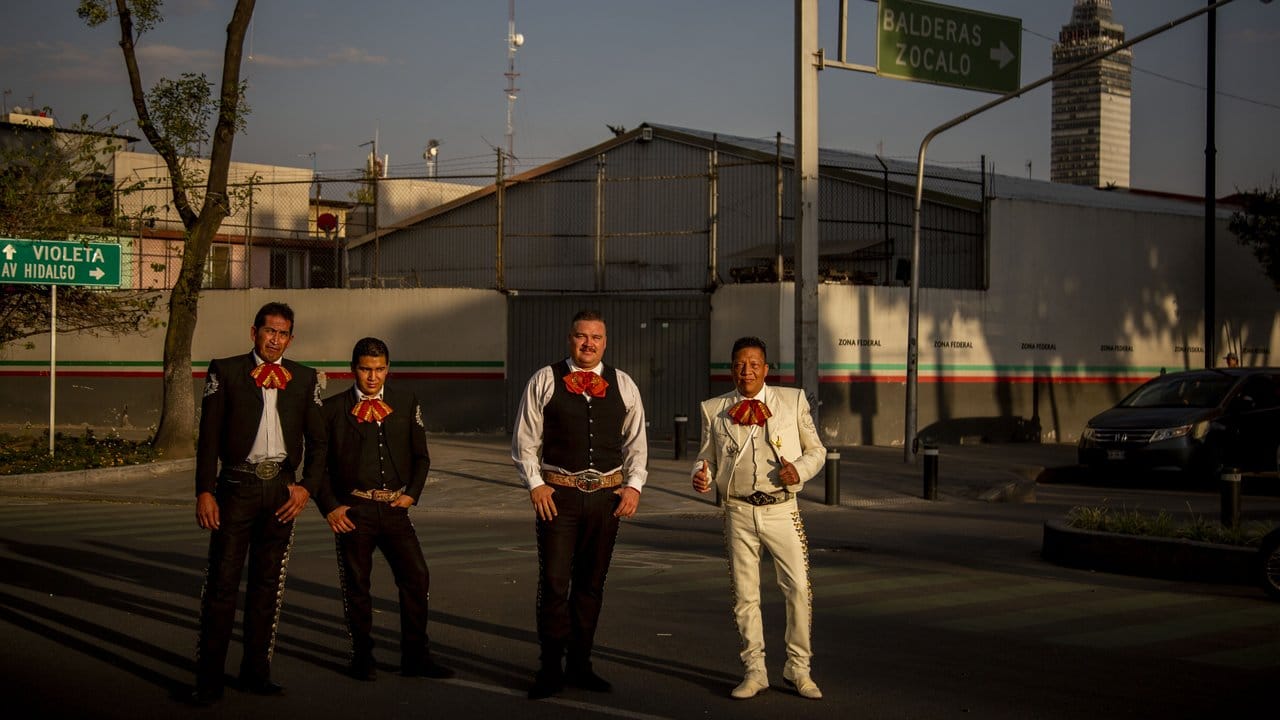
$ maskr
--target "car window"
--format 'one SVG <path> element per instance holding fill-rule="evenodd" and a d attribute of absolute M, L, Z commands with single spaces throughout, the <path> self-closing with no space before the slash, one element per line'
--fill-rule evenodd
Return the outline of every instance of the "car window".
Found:
<path fill-rule="evenodd" d="M 1228 392 L 1236 382 L 1236 377 L 1218 375 L 1198 374 L 1185 376 L 1167 376 L 1151 381 L 1134 392 L 1119 404 L 1123 407 L 1200 407 L 1206 408 L 1219 406 Z"/>
<path fill-rule="evenodd" d="M 1280 388 L 1269 376 L 1259 375 L 1248 378 L 1242 385 L 1238 395 L 1252 398 L 1254 408 L 1259 410 L 1272 408 L 1280 406 Z"/>

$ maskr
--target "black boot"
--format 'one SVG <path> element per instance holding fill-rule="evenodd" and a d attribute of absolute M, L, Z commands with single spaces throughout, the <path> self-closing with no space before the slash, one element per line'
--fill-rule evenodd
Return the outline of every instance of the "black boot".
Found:
<path fill-rule="evenodd" d="M 355 679 L 363 681 L 372 681 L 376 680 L 376 664 L 371 654 L 366 655 L 359 655 L 353 658 L 348 671 L 349 675 Z"/>
<path fill-rule="evenodd" d="M 553 696 L 560 692 L 564 685 L 564 673 L 558 663 L 552 664 L 544 663 L 535 676 L 534 681 L 528 692 L 528 698 L 536 700 Z"/>
<path fill-rule="evenodd" d="M 402 665 L 401 674 L 406 677 L 422 677 L 436 679 L 447 679 L 455 676 L 455 672 L 451 669 L 436 663 L 429 654 L 420 658 L 407 660 Z"/>
<path fill-rule="evenodd" d="M 605 693 L 610 692 L 612 687 L 611 683 L 602 678 L 594 672 L 590 661 L 570 661 L 565 673 L 565 684 L 593 692 L 600 692 Z"/>

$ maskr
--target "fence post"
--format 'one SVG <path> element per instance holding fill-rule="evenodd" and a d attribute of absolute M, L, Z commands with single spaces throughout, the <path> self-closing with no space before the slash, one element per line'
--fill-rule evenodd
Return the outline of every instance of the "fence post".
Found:
<path fill-rule="evenodd" d="M 496 255 L 495 259 L 496 287 L 499 292 L 505 292 L 504 253 L 504 225 L 505 203 L 504 168 L 505 158 L 502 149 L 497 149 L 497 169 L 495 181 L 496 231 Z"/>

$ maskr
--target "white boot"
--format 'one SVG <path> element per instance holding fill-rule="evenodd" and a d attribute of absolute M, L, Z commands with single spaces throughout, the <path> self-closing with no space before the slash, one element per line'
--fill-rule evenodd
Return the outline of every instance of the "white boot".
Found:
<path fill-rule="evenodd" d="M 788 667 L 784 669 L 783 678 L 787 683 L 795 688 L 798 694 L 807 699 L 820 699 L 823 697 L 820 689 L 812 679 L 807 671 L 801 672 L 797 672 Z"/>
<path fill-rule="evenodd" d="M 766 671 L 762 669 L 753 669 L 747 671 L 742 682 L 730 692 L 730 696 L 736 699 L 748 699 L 753 697 L 769 688 L 769 683 Z"/>

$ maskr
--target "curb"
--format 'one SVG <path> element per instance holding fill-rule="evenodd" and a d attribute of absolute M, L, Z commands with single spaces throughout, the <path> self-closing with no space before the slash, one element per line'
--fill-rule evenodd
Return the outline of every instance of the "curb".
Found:
<path fill-rule="evenodd" d="M 1059 521 L 1049 521 L 1044 524 L 1042 555 L 1044 559 L 1066 567 L 1175 580 L 1247 585 L 1254 585 L 1254 568 L 1258 552 L 1252 548 L 1200 542 L 1182 539 L 1147 537 L 1074 529 Z"/>
<path fill-rule="evenodd" d="M 169 473 L 195 471 L 195 458 L 184 459 L 167 460 L 138 465 L 131 465 L 60 472 L 21 474 L 0 477 L 0 490 L 23 489 L 38 489 L 87 487 L 124 481 L 143 480 Z"/>

